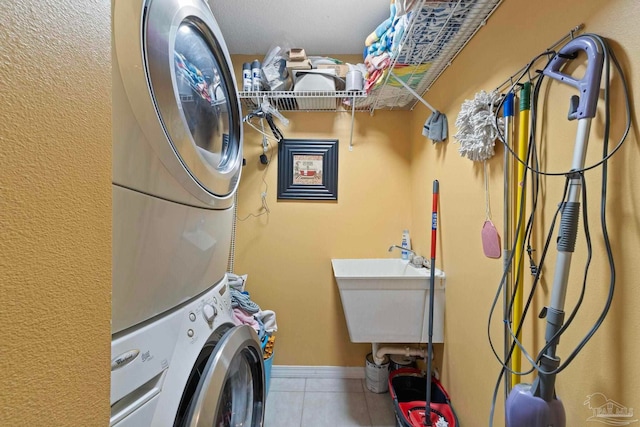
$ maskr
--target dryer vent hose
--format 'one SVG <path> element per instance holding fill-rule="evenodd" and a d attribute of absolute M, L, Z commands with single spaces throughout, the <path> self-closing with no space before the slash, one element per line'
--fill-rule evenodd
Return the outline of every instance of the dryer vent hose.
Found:
<path fill-rule="evenodd" d="M 238 195 L 237 190 L 234 196 L 233 216 L 232 223 L 232 229 L 230 247 L 230 251 L 229 253 L 227 271 L 234 274 L 234 265 L 235 253 L 236 239 L 237 217 L 237 213 Z"/>

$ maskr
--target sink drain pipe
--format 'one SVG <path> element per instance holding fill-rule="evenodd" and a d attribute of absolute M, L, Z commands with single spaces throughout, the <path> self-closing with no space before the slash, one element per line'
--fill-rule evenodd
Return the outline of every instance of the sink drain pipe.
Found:
<path fill-rule="evenodd" d="M 426 349 L 418 348 L 395 346 L 383 346 L 381 347 L 379 343 L 372 343 L 372 355 L 374 363 L 378 365 L 382 364 L 386 355 L 402 355 L 408 357 L 414 356 L 423 358 L 427 355 Z"/>

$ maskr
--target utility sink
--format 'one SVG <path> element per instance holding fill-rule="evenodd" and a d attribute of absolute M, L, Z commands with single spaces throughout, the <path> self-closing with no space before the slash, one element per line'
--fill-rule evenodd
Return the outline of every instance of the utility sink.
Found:
<path fill-rule="evenodd" d="M 382 259 L 332 259 L 333 270 L 339 289 L 351 342 L 359 343 L 424 343 L 428 341 L 428 323 L 430 270 L 425 268 L 416 268 L 404 260 L 391 258 Z M 445 287 L 445 274 L 441 271 L 435 268 L 433 342 L 439 343 L 443 342 Z"/>

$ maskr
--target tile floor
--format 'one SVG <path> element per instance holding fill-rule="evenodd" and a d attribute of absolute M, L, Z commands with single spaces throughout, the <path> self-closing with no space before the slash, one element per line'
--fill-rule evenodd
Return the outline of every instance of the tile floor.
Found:
<path fill-rule="evenodd" d="M 267 399 L 264 427 L 396 427 L 393 405 L 389 393 L 378 394 L 370 392 L 366 387 L 363 379 L 330 379 L 308 378 L 271 378 L 269 393 Z"/>

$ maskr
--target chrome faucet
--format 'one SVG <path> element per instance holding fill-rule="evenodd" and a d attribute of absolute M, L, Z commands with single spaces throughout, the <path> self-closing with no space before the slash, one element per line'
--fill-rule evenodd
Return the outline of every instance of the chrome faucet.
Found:
<path fill-rule="evenodd" d="M 428 260 L 423 257 L 419 255 L 414 251 L 410 249 L 397 245 L 391 245 L 387 251 L 392 252 L 394 248 L 398 248 L 402 251 L 406 251 L 409 252 L 409 263 L 418 268 L 423 267 L 430 268 L 430 264 L 429 260 Z"/>
<path fill-rule="evenodd" d="M 406 251 L 410 253 L 410 255 L 409 260 L 411 261 L 413 257 L 414 257 L 418 256 L 416 252 L 398 245 L 391 245 L 388 250 L 390 252 L 392 252 L 394 248 L 397 248 L 401 250 L 402 251 Z"/>

